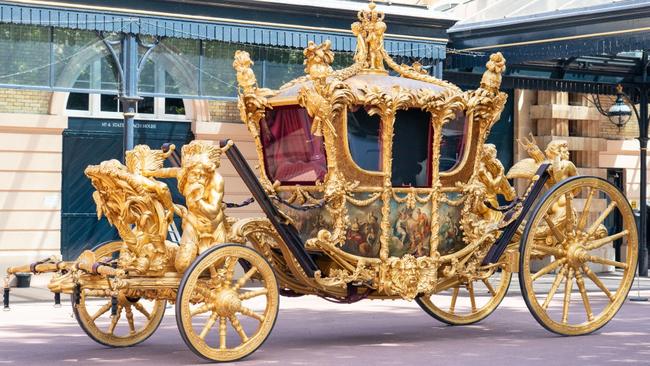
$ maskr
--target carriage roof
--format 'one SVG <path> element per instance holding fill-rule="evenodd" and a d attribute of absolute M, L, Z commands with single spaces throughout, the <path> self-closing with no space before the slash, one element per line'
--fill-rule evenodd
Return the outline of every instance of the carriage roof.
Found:
<path fill-rule="evenodd" d="M 265 167 L 286 155 L 268 155 L 267 143 L 277 137 L 269 135 L 270 124 L 282 138 L 288 132 L 277 132 L 287 126 L 297 125 L 298 115 L 290 116 L 287 122 L 277 115 L 279 107 L 293 108 L 295 114 L 299 108 L 305 110 L 313 122 L 306 122 L 300 130 L 311 130 L 313 136 L 323 136 L 325 148 L 328 162 L 327 171 L 331 171 L 334 165 L 349 179 L 368 187 L 382 186 L 383 176 L 391 174 L 391 160 L 395 159 L 392 141 L 395 133 L 411 128 L 407 125 L 417 124 L 423 129 L 413 136 L 427 135 L 429 148 L 411 144 L 409 140 L 394 144 L 408 146 L 413 154 L 419 151 L 429 150 L 428 160 L 435 161 L 446 158 L 441 152 L 446 137 L 459 136 L 452 165 L 445 167 L 437 165 L 430 169 L 430 183 L 439 181 L 445 186 L 454 186 L 456 182 L 469 179 L 481 154 L 482 146 L 492 125 L 496 120 L 505 103 L 506 95 L 499 92 L 501 74 L 505 69 L 505 60 L 500 53 L 491 56 L 482 79 L 480 88 L 474 91 L 464 92 L 455 85 L 430 75 L 419 62 L 415 62 L 411 65 L 399 64 L 390 57 L 384 48 L 384 33 L 386 29 L 383 13 L 371 2 L 367 9 L 357 12 L 358 21 L 352 24 L 352 33 L 358 38 L 352 66 L 333 71 L 334 54 L 329 40 L 319 45 L 310 41 L 304 52 L 305 75 L 286 83 L 277 90 L 258 88 L 250 57 L 246 52 L 237 51 L 234 64 L 240 89 L 240 107 L 242 118 L 255 138 L 261 167 Z M 359 107 L 380 122 L 379 167 L 368 169 L 360 166 L 349 149 L 356 144 L 348 138 L 350 115 L 359 111 Z M 287 142 L 302 155 L 309 153 L 296 147 L 312 139 L 308 137 L 302 141 Z M 266 183 L 270 183 L 265 176 L 261 178 Z M 337 148 L 340 143 L 345 147 Z"/>

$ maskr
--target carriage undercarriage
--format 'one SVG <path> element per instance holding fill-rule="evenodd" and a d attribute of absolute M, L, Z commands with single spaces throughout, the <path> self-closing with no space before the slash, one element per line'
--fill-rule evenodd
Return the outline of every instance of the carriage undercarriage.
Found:
<path fill-rule="evenodd" d="M 506 60 L 499 54 L 492 55 L 478 90 L 464 92 L 451 84 L 428 75 L 419 65 L 397 65 L 383 49 L 384 16 L 371 4 L 351 27 L 358 43 L 354 65 L 336 72 L 330 67 L 334 57 L 329 41 L 319 45 L 310 42 L 305 52 L 305 75 L 274 91 L 258 88 L 249 54 L 237 51 L 233 65 L 237 73 L 240 113 L 254 140 L 261 169 L 255 173 L 230 139 L 216 144 L 197 140 L 183 147 L 180 159 L 171 145 L 155 151 L 143 144 L 126 153 L 125 164 L 112 159 L 84 171 L 94 185 L 98 217 L 105 216 L 122 238 L 85 251 L 76 261 L 63 262 L 52 259 L 9 269 L 7 274 L 56 272 L 48 288 L 55 293 L 71 294 L 74 313 L 82 329 L 95 341 L 111 347 L 133 346 L 147 339 L 161 323 L 167 303 L 175 303 L 177 326 L 187 346 L 198 355 L 212 361 L 233 361 L 253 353 L 271 333 L 278 312 L 279 296 L 316 295 L 341 304 L 368 299 L 403 299 L 416 301 L 430 316 L 452 325 L 468 325 L 489 317 L 507 293 L 513 273 L 517 273 L 525 303 L 538 322 L 550 331 L 567 336 L 591 333 L 611 320 L 629 292 L 636 266 L 638 242 L 632 210 L 623 194 L 602 178 L 578 176 L 564 141 L 551 141 L 543 152 L 533 140 L 521 141 L 530 158 L 517 163 L 506 173 L 494 146 L 485 142 L 507 99 L 499 90 Z M 265 217 L 236 220 L 227 215 L 224 180 L 218 171 L 224 153 L 263 211 Z M 595 265 L 620 271 L 618 288 L 609 290 L 593 269 Z M 155 178 L 175 178 L 186 205 L 172 202 L 169 187 Z M 175 216 L 183 219 L 180 242 L 169 242 L 167 232 Z M 625 257 L 619 261 L 610 259 L 604 249 L 616 241 L 625 244 Z M 621 215 L 623 230 L 611 233 L 603 222 L 613 214 Z M 592 302 L 586 283 L 590 282 L 607 301 Z M 528 183 L 519 197 L 510 183 L 514 178 Z M 583 306 L 570 303 L 575 283 Z M 4 306 L 9 305 L 7 278 Z M 389 75 L 385 63 L 400 77 Z M 167 159 L 176 166 L 163 167 Z"/>

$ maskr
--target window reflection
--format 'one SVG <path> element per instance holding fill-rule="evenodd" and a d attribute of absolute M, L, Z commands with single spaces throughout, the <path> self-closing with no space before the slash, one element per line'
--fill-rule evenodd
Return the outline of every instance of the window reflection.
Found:
<path fill-rule="evenodd" d="M 360 168 L 370 171 L 380 171 L 380 153 L 381 149 L 380 144 L 380 118 L 378 115 L 370 116 L 364 108 L 360 106 L 354 106 L 348 111 L 347 118 L 348 142 L 349 150 L 353 160 Z"/>
<path fill-rule="evenodd" d="M 461 112 L 457 114 L 456 118 L 443 126 L 442 135 L 441 150 L 440 171 L 442 172 L 451 170 L 459 164 L 463 155 L 466 131 L 465 114 Z"/>

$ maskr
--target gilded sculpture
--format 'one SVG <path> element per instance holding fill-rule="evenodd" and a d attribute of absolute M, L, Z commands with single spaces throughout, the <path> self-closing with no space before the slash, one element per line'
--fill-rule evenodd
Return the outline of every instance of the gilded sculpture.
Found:
<path fill-rule="evenodd" d="M 413 299 L 432 317 L 453 325 L 476 323 L 492 313 L 507 293 L 512 273 L 518 271 L 527 306 L 544 327 L 559 334 L 574 335 L 595 331 L 610 320 L 621 305 L 633 278 L 638 244 L 632 212 L 621 192 L 600 178 L 579 176 L 566 141 L 554 140 L 542 151 L 533 138 L 519 141 L 531 157 L 520 161 L 507 171 L 497 157 L 497 146 L 485 143 L 508 98 L 500 89 L 507 62 L 501 52 L 490 55 L 478 89 L 465 91 L 428 73 L 421 63 L 397 64 L 383 47 L 386 26 L 383 13 L 372 3 L 358 14 L 351 31 L 357 42 L 353 66 L 334 71 L 332 42 L 308 43 L 304 51 L 305 74 L 275 90 L 259 88 L 248 52 L 236 51 L 233 64 L 238 84 L 238 109 L 255 145 L 259 168 L 254 172 L 230 139 L 221 142 L 195 141 L 183 146 L 178 160 L 174 145 L 155 150 L 141 144 L 125 154 L 125 164 L 111 159 L 84 170 L 93 185 L 97 214 L 116 228 L 120 238 L 84 252 L 77 260 L 63 261 L 53 258 L 8 269 L 9 275 L 19 272 L 56 272 L 48 288 L 57 293 L 72 294 L 75 315 L 84 332 L 99 343 L 116 347 L 132 346 L 148 338 L 160 323 L 167 301 L 175 302 L 177 322 L 184 342 L 199 356 L 213 361 L 233 361 L 253 353 L 268 337 L 278 312 L 279 296 L 314 295 L 345 304 L 365 299 Z M 220 171 L 225 154 L 265 215 L 237 220 L 230 212 L 240 206 L 223 200 L 228 188 Z M 361 167 L 352 152 L 356 145 L 350 134 L 356 115 L 378 123 L 375 166 Z M 421 116 L 424 128 L 408 136 L 412 140 L 425 137 L 423 149 L 401 156 L 395 140 L 406 124 L 416 125 L 417 116 Z M 617 291 L 610 291 L 591 267 L 594 263 L 619 269 L 621 282 Z M 578 321 L 568 315 L 574 282 L 579 290 L 586 321 Z M 607 258 L 600 249 L 622 239 L 628 248 L 624 262 Z M 592 281 L 609 300 L 601 311 L 594 311 L 585 282 Z M 564 283 L 564 299 L 559 319 L 549 316 L 549 305 Z M 603 223 L 614 210 L 623 218 L 623 231 L 610 233 Z M 185 201 L 174 202 L 171 188 L 159 178 L 172 178 Z M 456 142 L 460 151 L 449 166 L 442 164 L 451 157 L 443 148 Z M 552 276 L 551 287 L 540 290 L 532 285 L 544 275 Z M 181 236 L 177 243 L 169 234 L 176 218 L 181 220 Z M 512 178 L 522 181 L 525 188 L 518 196 L 511 183 Z M 250 299 L 265 303 L 261 312 L 248 305 Z M 108 328 L 98 326 L 100 318 L 108 317 Z M 97 300 L 104 301 L 96 311 L 89 310 Z M 126 334 L 117 334 L 125 323 Z M 269 170 L 270 163 L 283 169 Z M 459 133 L 447 133 L 460 125 Z M 232 341 L 228 328 L 237 334 Z"/>

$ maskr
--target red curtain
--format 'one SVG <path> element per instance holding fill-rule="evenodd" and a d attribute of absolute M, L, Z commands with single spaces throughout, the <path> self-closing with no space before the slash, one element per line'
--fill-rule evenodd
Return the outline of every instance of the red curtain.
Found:
<path fill-rule="evenodd" d="M 293 106 L 280 107 L 267 111 L 266 117 L 261 123 L 261 136 L 263 144 L 267 174 L 272 181 L 278 180 L 283 183 L 311 183 L 323 179 L 326 172 L 326 161 L 322 137 L 311 135 L 311 128 L 312 120 L 304 108 Z"/>

